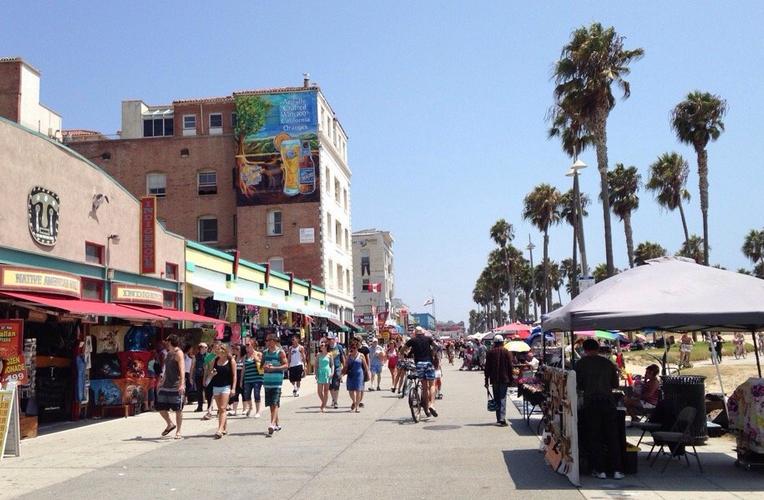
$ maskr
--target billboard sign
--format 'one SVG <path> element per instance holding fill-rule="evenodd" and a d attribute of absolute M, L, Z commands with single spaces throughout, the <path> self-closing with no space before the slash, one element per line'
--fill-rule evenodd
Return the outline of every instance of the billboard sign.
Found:
<path fill-rule="evenodd" d="M 156 272 L 156 231 L 155 227 L 156 209 L 156 199 L 154 196 L 142 197 L 140 203 L 141 208 L 140 221 L 140 266 L 142 274 L 151 274 Z"/>
<path fill-rule="evenodd" d="M 235 134 L 237 142 L 236 167 L 234 179 L 238 206 L 299 202 L 318 202 L 320 193 L 319 172 L 317 90 L 308 91 L 267 94 L 240 94 L 235 96 L 236 120 Z"/>

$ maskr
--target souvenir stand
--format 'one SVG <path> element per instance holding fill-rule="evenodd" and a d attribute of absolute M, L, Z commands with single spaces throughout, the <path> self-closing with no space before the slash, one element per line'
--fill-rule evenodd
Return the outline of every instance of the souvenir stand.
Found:
<path fill-rule="evenodd" d="M 558 368 L 546 366 L 539 372 L 544 384 L 545 399 L 542 405 L 543 413 L 542 421 L 544 429 L 542 436 L 542 446 L 547 462 L 553 470 L 566 476 L 573 485 L 580 486 L 578 442 L 578 398 L 576 390 L 576 372 Z"/>

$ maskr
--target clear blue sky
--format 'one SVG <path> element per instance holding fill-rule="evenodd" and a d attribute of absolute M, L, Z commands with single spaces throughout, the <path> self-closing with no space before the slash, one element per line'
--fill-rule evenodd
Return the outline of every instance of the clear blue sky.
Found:
<path fill-rule="evenodd" d="M 662 151 L 679 150 L 692 164 L 689 187 L 694 197 L 687 211 L 691 232 L 702 234 L 693 151 L 677 143 L 669 127 L 669 110 L 692 89 L 718 93 L 728 100 L 727 133 L 709 147 L 711 261 L 729 268 L 751 267 L 739 251 L 746 231 L 764 226 L 758 206 L 764 186 L 762 124 L 764 93 L 763 36 L 764 8 L 761 2 L 503 2 L 386 1 L 382 2 L 307 2 L 279 1 L 205 2 L 118 2 L 71 1 L 63 2 L 12 2 L 4 6 L 0 26 L 0 55 L 21 56 L 42 71 L 42 101 L 63 115 L 65 128 L 89 128 L 113 134 L 120 126 L 120 100 L 137 97 L 156 105 L 180 98 L 226 95 L 240 89 L 299 84 L 305 70 L 320 84 L 350 136 L 349 153 L 352 171 L 353 228 L 377 227 L 393 231 L 395 239 L 397 293 L 417 311 L 432 290 L 439 319 L 466 319 L 474 283 L 491 248 L 487 230 L 499 216 L 513 223 L 523 246 L 530 234 L 540 248 L 541 238 L 520 216 L 522 199 L 537 183 L 548 182 L 566 191 L 571 180 L 563 175 L 570 163 L 555 141 L 546 140 L 545 114 L 552 101 L 551 68 L 572 29 L 595 20 L 613 26 L 627 37 L 626 47 L 644 47 L 647 56 L 633 65 L 631 99 L 617 103 L 608 127 L 610 161 L 636 165 L 646 178 L 647 167 Z M 662 213 L 649 193 L 641 193 L 641 207 L 634 216 L 634 241 L 652 240 L 675 252 L 683 241 L 678 213 Z M 585 227 L 590 263 L 604 262 L 602 216 L 599 204 L 592 207 Z M 550 256 L 557 261 L 570 255 L 572 230 L 561 225 L 551 232 Z M 613 217 L 616 266 L 627 266 L 622 225 Z M 595 168 L 584 171 L 581 188 L 595 201 L 599 190 Z M 592 168 L 597 162 L 592 151 L 582 157 Z"/>

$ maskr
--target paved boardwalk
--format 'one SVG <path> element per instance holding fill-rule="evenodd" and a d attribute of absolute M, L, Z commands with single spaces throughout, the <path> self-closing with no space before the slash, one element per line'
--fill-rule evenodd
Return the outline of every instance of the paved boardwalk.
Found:
<path fill-rule="evenodd" d="M 746 497 L 764 484 L 730 487 L 698 479 L 697 472 L 680 467 L 661 480 L 661 494 L 633 475 L 624 482 L 597 482 L 588 478 L 581 490 L 572 487 L 565 478 L 548 470 L 538 449 L 538 440 L 511 407 L 512 427 L 495 428 L 493 415 L 486 411 L 481 373 L 460 372 L 449 366 L 444 383 L 445 398 L 437 406 L 441 416 L 412 425 L 406 403 L 387 391 L 366 393 L 366 407 L 360 414 L 348 413 L 348 394 L 342 393 L 340 401 L 344 408 L 320 415 L 312 379 L 307 380 L 301 397 L 293 398 L 286 382 L 282 410 L 282 431 L 272 438 L 265 438 L 266 420 L 236 417 L 229 422 L 229 436 L 213 441 L 214 423 L 199 421 L 199 413 L 185 412 L 184 441 L 158 438 L 164 424 L 156 413 L 112 420 L 42 436 L 22 443 L 22 458 L 5 459 L 0 466 L 0 497 L 47 498 L 201 498 L 248 498 L 276 495 L 281 498 L 505 498 L 520 495 L 524 498 L 622 498 L 630 496 L 692 498 Z M 740 478 L 764 482 L 761 475 Z M 386 376 L 383 386 L 390 387 Z"/>

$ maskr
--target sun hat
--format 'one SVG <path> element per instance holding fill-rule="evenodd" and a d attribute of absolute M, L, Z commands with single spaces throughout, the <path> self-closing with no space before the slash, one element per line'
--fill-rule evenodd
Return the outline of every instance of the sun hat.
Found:
<path fill-rule="evenodd" d="M 500 335 L 496 335 L 493 340 L 493 341 L 495 344 L 504 342 L 504 338 Z"/>

